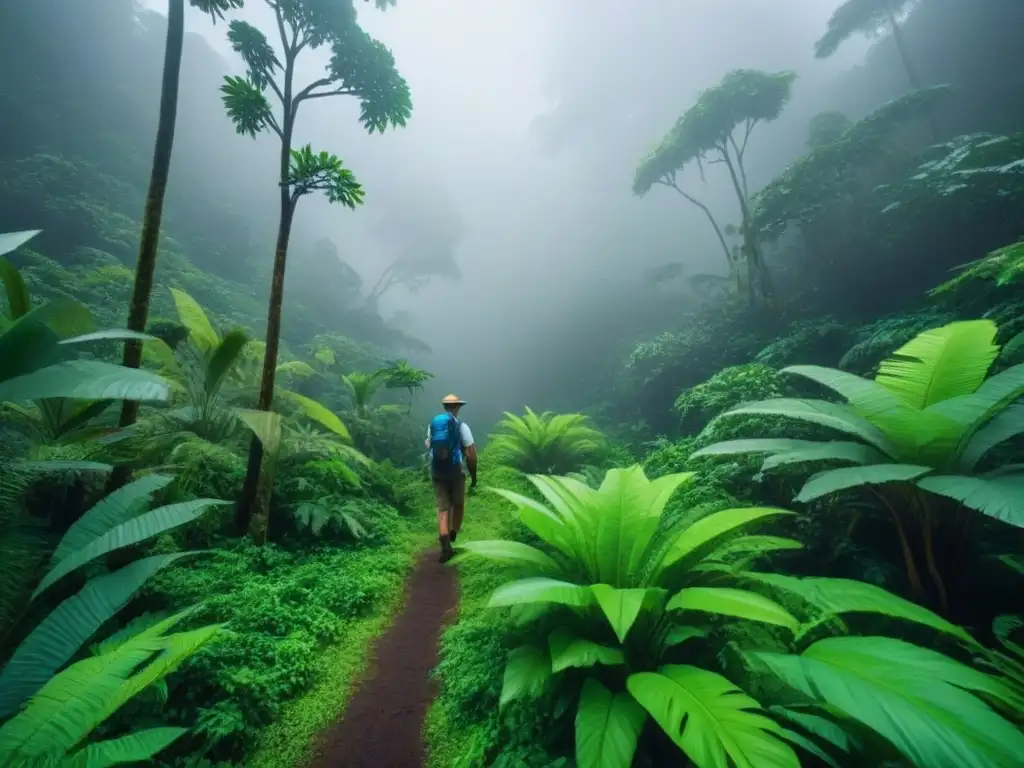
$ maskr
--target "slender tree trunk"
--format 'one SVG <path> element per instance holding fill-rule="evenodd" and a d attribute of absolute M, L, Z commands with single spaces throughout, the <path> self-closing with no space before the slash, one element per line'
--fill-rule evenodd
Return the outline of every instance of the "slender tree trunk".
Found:
<path fill-rule="evenodd" d="M 739 203 L 741 211 L 745 255 L 748 261 L 748 272 L 752 285 L 748 287 L 748 295 L 752 303 L 756 302 L 757 292 L 752 284 L 756 281 L 759 285 L 761 298 L 767 300 L 771 299 L 773 292 L 773 286 L 757 242 L 752 230 L 751 215 L 747 199 L 743 191 L 736 166 L 729 154 L 726 146 L 719 147 L 730 174 Z"/>
<path fill-rule="evenodd" d="M 732 263 L 731 253 L 722 231 L 710 209 L 701 201 L 685 192 L 677 184 L 673 183 L 668 185 L 675 190 L 688 201 L 702 210 L 712 226 L 723 250 L 726 260 L 731 272 L 733 268 Z"/>
<path fill-rule="evenodd" d="M 911 88 L 917 90 L 922 88 L 923 84 L 912 62 L 906 47 L 901 28 L 891 7 L 891 3 L 886 0 L 885 8 L 891 28 L 893 40 L 902 62 Z M 938 141 L 939 134 L 937 122 L 932 109 L 928 108 L 928 119 L 933 141 Z"/>
<path fill-rule="evenodd" d="M 184 0 L 168 0 L 168 22 L 162 78 L 160 108 L 151 172 L 144 212 L 136 270 L 127 324 L 129 330 L 141 332 L 145 331 L 158 253 L 158 248 L 165 194 L 168 180 L 175 131 L 184 30 Z M 130 368 L 140 368 L 142 356 L 142 342 L 130 340 L 124 344 L 123 365 Z M 123 401 L 119 422 L 121 428 L 130 426 L 136 421 L 140 405 L 138 401 Z M 118 465 L 112 474 L 107 485 L 108 492 L 121 486 L 130 478 L 131 469 L 126 465 Z"/>
<path fill-rule="evenodd" d="M 885 8 L 892 31 L 893 40 L 900 56 L 911 87 L 916 90 L 921 88 L 922 84 L 915 68 L 912 63 L 907 51 L 900 26 L 894 14 L 890 2 L 885 2 Z"/>
<path fill-rule="evenodd" d="M 292 84 L 294 73 L 294 55 L 288 51 L 285 68 L 281 149 L 279 161 L 280 215 L 269 303 L 262 377 L 257 408 L 264 411 L 272 410 L 283 304 L 287 253 L 296 202 L 288 184 L 294 116 L 292 100 Z M 267 510 L 255 508 L 269 505 L 271 490 L 264 485 L 261 493 L 260 479 L 264 458 L 263 444 L 253 435 L 250 445 L 246 475 L 240 499 L 236 509 L 236 524 L 240 535 L 245 535 L 254 516 L 262 514 Z"/>

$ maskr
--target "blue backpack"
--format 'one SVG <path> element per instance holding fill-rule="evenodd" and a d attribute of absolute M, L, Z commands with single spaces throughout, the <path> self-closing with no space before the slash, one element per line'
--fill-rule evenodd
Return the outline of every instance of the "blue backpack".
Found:
<path fill-rule="evenodd" d="M 429 426 L 431 467 L 435 474 L 453 473 L 462 463 L 461 438 L 460 424 L 456 418 L 448 412 L 436 415 L 431 421 Z"/>

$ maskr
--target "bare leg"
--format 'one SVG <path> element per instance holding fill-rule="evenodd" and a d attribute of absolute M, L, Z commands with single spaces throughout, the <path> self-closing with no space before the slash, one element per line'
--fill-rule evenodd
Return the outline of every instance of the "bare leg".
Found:
<path fill-rule="evenodd" d="M 448 510 L 440 508 L 437 509 L 437 523 L 439 536 L 448 536 L 450 531 L 449 526 L 449 522 L 450 514 Z"/>
<path fill-rule="evenodd" d="M 451 531 L 457 534 L 461 531 L 465 505 L 462 503 L 453 504 L 451 520 Z"/>

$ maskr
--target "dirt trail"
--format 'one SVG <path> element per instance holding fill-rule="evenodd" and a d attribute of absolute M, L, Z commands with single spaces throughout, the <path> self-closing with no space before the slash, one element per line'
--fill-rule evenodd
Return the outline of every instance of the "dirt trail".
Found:
<path fill-rule="evenodd" d="M 438 640 L 444 625 L 453 618 L 457 606 L 458 590 L 455 570 L 437 563 L 438 549 L 423 552 L 406 586 L 405 603 L 394 622 L 377 641 L 370 663 L 369 671 L 345 709 L 342 720 L 319 737 L 312 768 L 419 768 L 424 764 L 425 747 L 420 734 L 424 716 L 436 692 L 436 685 L 428 675 L 437 662 Z"/>

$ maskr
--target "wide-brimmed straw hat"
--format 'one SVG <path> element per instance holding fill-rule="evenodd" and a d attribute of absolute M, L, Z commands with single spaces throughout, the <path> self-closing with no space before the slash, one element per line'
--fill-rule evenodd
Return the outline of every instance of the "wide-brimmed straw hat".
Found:
<path fill-rule="evenodd" d="M 449 394 L 442 398 L 441 403 L 444 405 L 465 405 L 466 401 L 463 400 L 454 394 Z"/>

